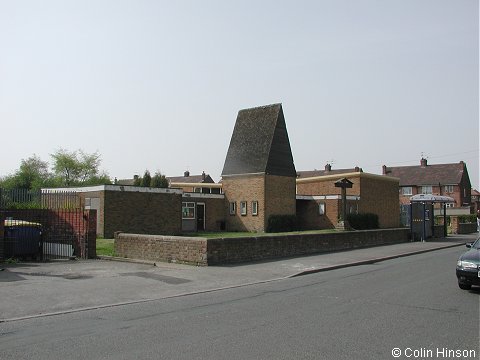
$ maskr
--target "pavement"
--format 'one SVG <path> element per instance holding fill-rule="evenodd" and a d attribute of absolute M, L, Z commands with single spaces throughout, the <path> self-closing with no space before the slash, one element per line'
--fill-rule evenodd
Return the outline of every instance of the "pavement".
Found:
<path fill-rule="evenodd" d="M 426 242 L 412 242 L 345 251 L 243 264 L 221 266 L 199 267 L 178 264 L 129 261 L 117 261 L 112 259 L 55 261 L 44 263 L 22 263 L 12 264 L 0 263 L 0 323 L 90 310 L 153 301 L 270 282 L 312 273 L 365 264 L 447 248 L 461 246 L 476 239 L 478 233 L 464 235 L 451 235 L 446 238 L 436 239 Z"/>

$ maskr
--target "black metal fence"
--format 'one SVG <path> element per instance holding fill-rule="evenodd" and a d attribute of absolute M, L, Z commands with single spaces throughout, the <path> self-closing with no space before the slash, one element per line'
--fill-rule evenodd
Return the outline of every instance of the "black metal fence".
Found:
<path fill-rule="evenodd" d="M 72 258 L 87 258 L 89 253 L 89 237 L 91 222 L 88 215 L 82 207 L 81 200 L 78 195 L 72 192 L 38 191 L 25 190 L 21 189 L 9 190 L 0 189 L 0 219 L 3 229 L 0 233 L 0 257 L 5 259 L 14 258 L 26 258 L 42 260 Z"/>

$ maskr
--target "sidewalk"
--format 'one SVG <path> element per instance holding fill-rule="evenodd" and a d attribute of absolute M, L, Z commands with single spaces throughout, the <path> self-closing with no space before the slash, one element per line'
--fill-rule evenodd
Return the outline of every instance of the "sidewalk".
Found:
<path fill-rule="evenodd" d="M 434 239 L 428 242 L 413 242 L 355 250 L 237 265 L 203 267 L 166 263 L 153 264 L 104 260 L 70 261 L 62 261 L 46 263 L 0 264 L 0 322 L 11 321 L 40 316 L 51 316 L 57 314 L 150 301 L 193 294 L 274 281 L 310 273 L 330 270 L 343 267 L 372 263 L 394 258 L 463 245 L 476 239 L 477 233 L 466 235 L 453 235 L 443 239 Z"/>

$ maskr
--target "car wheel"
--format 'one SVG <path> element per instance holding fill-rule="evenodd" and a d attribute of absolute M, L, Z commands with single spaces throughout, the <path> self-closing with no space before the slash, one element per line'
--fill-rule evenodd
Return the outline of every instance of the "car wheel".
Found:
<path fill-rule="evenodd" d="M 458 285 L 460 289 L 465 290 L 469 290 L 471 289 L 471 285 L 467 284 L 464 284 L 459 282 Z"/>

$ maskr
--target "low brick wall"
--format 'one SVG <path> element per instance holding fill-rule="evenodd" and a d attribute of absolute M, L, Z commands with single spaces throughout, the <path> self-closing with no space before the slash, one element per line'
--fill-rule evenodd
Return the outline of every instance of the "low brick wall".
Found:
<path fill-rule="evenodd" d="M 399 243 L 408 241 L 409 229 L 384 229 L 382 230 L 373 230 L 319 234 L 302 234 L 261 236 L 257 237 L 233 238 L 208 239 L 208 265 L 247 262 L 286 257 L 305 255 L 367 247 L 381 245 Z"/>
<path fill-rule="evenodd" d="M 460 223 L 459 221 L 459 217 L 457 216 L 451 216 L 450 219 L 450 224 L 452 231 L 453 234 L 467 234 L 477 232 L 477 226 L 476 222 L 474 223 Z"/>
<path fill-rule="evenodd" d="M 117 256 L 155 261 L 163 261 L 202 265 L 214 265 L 247 262 L 336 251 L 407 242 L 409 235 L 409 229 L 390 229 L 318 234 L 268 235 L 267 236 L 211 239 L 202 238 L 146 235 L 115 233 L 115 251 Z"/>
<path fill-rule="evenodd" d="M 137 259 L 156 261 L 181 263 L 204 266 L 208 265 L 207 262 L 207 239 L 205 238 L 152 235 L 121 233 L 117 232 L 115 235 L 114 249 L 116 256 Z"/>
<path fill-rule="evenodd" d="M 468 234 L 477 232 L 477 224 L 475 223 L 458 223 L 457 228 L 457 234 Z"/>

